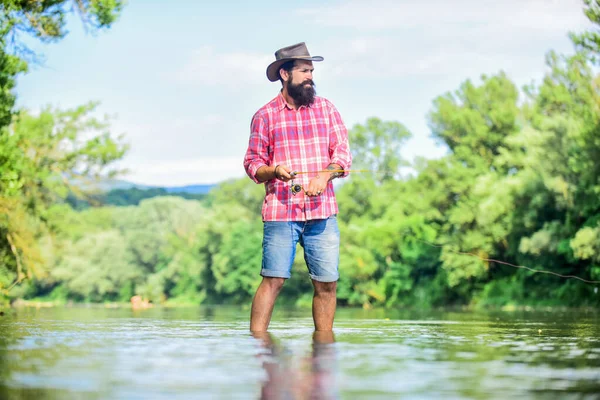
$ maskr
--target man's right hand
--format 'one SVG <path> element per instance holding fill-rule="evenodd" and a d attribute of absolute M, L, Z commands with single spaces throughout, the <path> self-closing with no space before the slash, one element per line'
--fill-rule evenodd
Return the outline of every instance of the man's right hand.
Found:
<path fill-rule="evenodd" d="M 280 165 L 276 165 L 273 169 L 274 178 L 284 182 L 287 182 L 294 178 L 294 174 L 293 176 L 292 171 L 290 168 L 283 164 L 278 164 Z"/>

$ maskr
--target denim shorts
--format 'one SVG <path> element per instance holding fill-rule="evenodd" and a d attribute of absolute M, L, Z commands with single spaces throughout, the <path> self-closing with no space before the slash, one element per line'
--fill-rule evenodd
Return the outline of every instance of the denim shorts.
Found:
<path fill-rule="evenodd" d="M 323 282 L 332 282 L 338 280 L 339 251 L 340 237 L 336 215 L 325 219 L 302 221 L 265 221 L 263 229 L 263 252 L 261 276 L 268 277 L 290 278 L 292 266 L 295 258 L 297 243 L 300 243 L 304 250 L 304 256 L 311 280 Z"/>

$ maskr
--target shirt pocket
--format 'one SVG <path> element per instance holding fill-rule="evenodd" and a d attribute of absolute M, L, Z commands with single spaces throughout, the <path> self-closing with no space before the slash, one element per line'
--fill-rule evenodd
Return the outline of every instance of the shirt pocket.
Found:
<path fill-rule="evenodd" d="M 271 151 L 272 160 L 276 163 L 282 163 L 289 164 L 291 161 L 299 156 L 299 142 L 297 129 L 294 127 L 288 127 L 284 128 L 275 126 L 271 133 L 272 153 Z"/>

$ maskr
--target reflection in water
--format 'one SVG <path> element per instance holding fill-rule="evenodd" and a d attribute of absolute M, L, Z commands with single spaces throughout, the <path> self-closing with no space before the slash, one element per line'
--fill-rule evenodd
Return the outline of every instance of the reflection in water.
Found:
<path fill-rule="evenodd" d="M 283 346 L 268 332 L 256 332 L 252 335 L 258 339 L 265 350 L 261 355 L 263 368 L 267 376 L 261 389 L 261 399 L 339 399 L 338 388 L 336 380 L 337 368 L 335 349 L 335 340 L 333 332 L 324 332 L 314 331 L 312 341 L 312 352 L 298 362 L 292 357 L 292 353 Z"/>
<path fill-rule="evenodd" d="M 9 309 L 0 319 L 0 400 L 106 399 L 125 400 L 232 399 L 262 398 L 266 399 L 401 398 L 435 399 L 580 398 L 597 398 L 600 391 L 600 313 L 578 313 L 574 310 L 537 313 L 446 313 L 439 311 L 417 315 L 370 312 L 340 308 L 336 314 L 335 341 L 332 333 L 313 332 L 313 321 L 308 310 L 303 317 L 291 311 L 272 325 L 274 337 L 267 333 L 249 336 L 246 310 L 216 306 L 206 309 L 152 308 L 138 311 L 87 307 L 44 309 Z"/>

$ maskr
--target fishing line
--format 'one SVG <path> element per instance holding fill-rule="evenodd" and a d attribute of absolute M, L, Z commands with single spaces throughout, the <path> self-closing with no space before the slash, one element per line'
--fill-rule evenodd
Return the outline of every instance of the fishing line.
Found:
<path fill-rule="evenodd" d="M 448 245 L 441 245 L 429 242 L 418 238 L 413 238 L 416 240 L 424 243 L 430 246 L 443 249 L 450 252 L 461 255 L 466 255 L 474 257 L 479 259 L 483 261 L 492 262 L 509 266 L 516 268 L 523 269 L 536 273 L 542 273 L 554 275 L 563 278 L 570 278 L 579 280 L 586 283 L 596 284 L 600 283 L 600 281 L 596 280 L 589 280 L 573 275 L 565 275 L 550 271 L 544 270 L 537 270 L 529 267 L 517 265 L 503 261 L 489 258 L 485 258 L 473 253 L 459 251 L 448 249 Z"/>
<path fill-rule="evenodd" d="M 590 280 L 574 275 L 567 275 L 545 270 L 539 270 L 528 267 L 490 258 L 485 258 L 473 253 L 459 251 L 448 249 L 448 245 L 442 245 L 429 242 L 418 238 L 413 238 L 416 240 L 424 243 L 430 246 L 443 249 L 456 254 L 474 257 L 486 262 L 492 262 L 508 266 L 519 269 L 524 269 L 536 273 L 540 273 L 552 275 L 566 279 L 576 279 L 588 284 L 600 284 L 600 280 Z M 334 173 L 367 172 L 377 173 L 382 171 L 359 169 L 352 170 L 336 169 L 332 170 L 326 169 L 325 170 L 305 171 L 294 171 L 291 173 L 292 177 L 292 185 L 291 190 L 294 195 L 302 190 L 302 186 L 298 184 L 293 184 L 293 179 L 296 175 L 314 173 Z"/>

